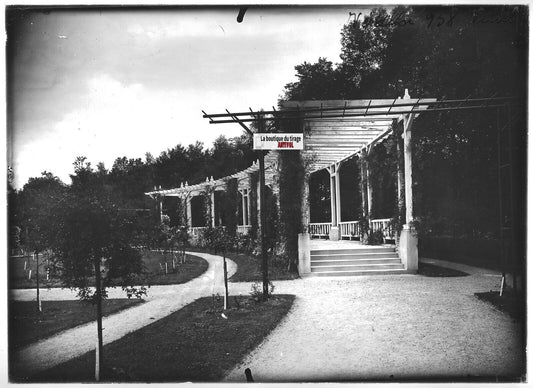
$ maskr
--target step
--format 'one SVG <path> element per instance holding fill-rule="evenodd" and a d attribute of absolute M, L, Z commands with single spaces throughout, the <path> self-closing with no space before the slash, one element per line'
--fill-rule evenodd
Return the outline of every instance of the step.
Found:
<path fill-rule="evenodd" d="M 374 248 L 367 248 L 335 249 L 313 249 L 309 251 L 311 255 L 328 255 L 335 254 L 333 255 L 342 254 L 349 254 L 356 253 L 360 254 L 373 253 L 378 253 L 395 252 L 395 247 L 379 247 Z"/>
<path fill-rule="evenodd" d="M 343 272 L 347 271 L 349 272 L 353 271 L 368 270 L 374 270 L 387 269 L 385 270 L 394 269 L 403 269 L 403 265 L 400 263 L 386 263 L 384 264 L 369 264 L 365 265 L 355 264 L 356 265 L 351 264 L 337 265 L 323 266 L 315 267 L 311 266 L 311 272 L 335 272 L 339 271 Z"/>
<path fill-rule="evenodd" d="M 398 254 L 395 252 L 381 252 L 365 253 L 351 252 L 353 253 L 331 254 L 311 254 L 310 258 L 311 261 L 322 260 L 335 260 L 348 259 L 357 260 L 364 259 L 387 258 L 398 258 Z"/>
<path fill-rule="evenodd" d="M 411 274 L 415 272 L 409 271 L 403 268 L 400 269 L 385 269 L 370 270 L 348 271 L 339 271 L 317 272 L 312 272 L 307 274 L 303 274 L 302 277 L 322 277 L 345 276 L 356 276 L 379 275 L 383 275 L 406 274 Z"/>
<path fill-rule="evenodd" d="M 370 264 L 386 264 L 401 263 L 401 261 L 397 256 L 393 258 L 385 258 L 379 257 L 375 258 L 355 259 L 343 259 L 331 258 L 324 260 L 311 260 L 311 267 L 316 266 L 314 267 L 323 266 L 337 265 L 348 264 L 357 264 L 361 265 Z"/>

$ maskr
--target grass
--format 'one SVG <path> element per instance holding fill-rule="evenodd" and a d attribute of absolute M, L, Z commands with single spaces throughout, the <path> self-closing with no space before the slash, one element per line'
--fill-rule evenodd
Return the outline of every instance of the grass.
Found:
<path fill-rule="evenodd" d="M 211 297 L 201 298 L 170 315 L 124 337 L 104 347 L 104 382 L 177 382 L 192 381 L 199 382 L 220 381 L 227 372 L 236 365 L 272 331 L 289 311 L 294 300 L 294 295 L 274 295 L 266 303 L 257 303 L 250 297 L 230 297 L 229 305 L 234 306 L 226 311 L 227 319 L 222 318 L 222 299 L 215 300 Z M 93 351 L 29 378 L 12 376 L 14 381 L 43 382 L 94 382 L 94 363 L 95 353 Z"/>
<path fill-rule="evenodd" d="M 42 313 L 38 312 L 36 302 L 14 301 L 9 301 L 9 348 L 13 350 L 37 341 L 51 336 L 61 331 L 96 320 L 96 310 L 95 306 L 88 302 L 74 300 L 72 301 L 42 301 Z M 136 306 L 143 302 L 137 299 L 109 299 L 104 301 L 103 306 L 103 312 L 106 316 L 128 308 Z"/>
<path fill-rule="evenodd" d="M 429 277 L 455 277 L 470 276 L 467 273 L 454 269 L 437 266 L 437 265 L 419 262 L 418 274 Z"/>
<path fill-rule="evenodd" d="M 185 263 L 177 264 L 175 269 L 172 268 L 172 258 L 170 254 L 163 254 L 162 252 L 146 251 L 142 251 L 143 261 L 149 273 L 145 277 L 146 284 L 151 285 L 156 285 L 179 284 L 185 283 L 201 275 L 207 270 L 209 265 L 207 261 L 199 257 L 191 255 L 186 255 Z M 167 263 L 168 273 L 164 273 L 165 263 Z"/>
<path fill-rule="evenodd" d="M 261 281 L 262 277 L 261 258 L 257 258 L 247 253 L 227 252 L 225 257 L 237 263 L 237 270 L 235 274 L 229 278 L 230 282 L 246 282 Z M 269 263 L 269 280 L 290 280 L 298 278 L 298 274 L 289 272 L 286 267 L 276 262 L 272 262 L 270 258 Z M 194 248 L 187 248 L 187 251 L 193 251 L 212 253 L 206 249 Z M 216 254 L 223 256 L 221 252 L 217 252 Z"/>
<path fill-rule="evenodd" d="M 208 264 L 204 259 L 194 256 L 187 255 L 185 263 L 176 265 L 176 269 L 172 269 L 172 259 L 170 254 L 164 254 L 161 252 L 141 250 L 144 265 L 148 272 L 144 275 L 145 285 L 181 284 L 199 276 L 207 270 Z M 9 288 L 13 289 L 36 288 L 36 261 L 29 257 L 9 258 Z M 63 287 L 62 282 L 57 278 L 52 277 L 46 281 L 46 260 L 40 258 L 40 286 L 44 288 L 49 287 Z M 168 274 L 164 274 L 165 262 L 167 262 Z M 28 269 L 32 269 L 31 279 L 28 278 Z M 24 268 L 26 261 L 26 271 Z"/>

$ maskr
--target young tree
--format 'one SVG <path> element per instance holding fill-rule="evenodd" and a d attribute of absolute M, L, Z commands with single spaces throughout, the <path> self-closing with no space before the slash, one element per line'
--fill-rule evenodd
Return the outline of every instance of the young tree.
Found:
<path fill-rule="evenodd" d="M 66 192 L 66 187 L 57 177 L 50 173 L 45 171 L 40 177 L 30 178 L 28 182 L 23 188 L 19 196 L 21 214 L 20 221 L 23 232 L 24 244 L 27 250 L 32 251 L 36 259 L 36 282 L 37 302 L 38 310 L 42 311 L 40 296 L 40 282 L 39 271 L 41 263 L 39 261 L 39 255 L 51 247 L 53 235 L 53 225 L 54 209 L 57 205 L 63 199 Z"/>
<path fill-rule="evenodd" d="M 136 275 L 141 274 L 143 269 L 140 253 L 130 246 L 134 233 L 134 223 L 122 212 L 105 190 L 101 180 L 84 158 L 78 158 L 75 163 L 75 175 L 71 176 L 73 182 L 64 198 L 56 209 L 58 216 L 56 220 L 53 247 L 57 255 L 56 259 L 61 267 L 61 276 L 65 286 L 77 289 L 80 299 L 93 301 L 96 305 L 98 344 L 98 363 L 101 371 L 103 366 L 102 317 L 102 301 L 107 295 L 106 286 L 118 284 L 131 295 L 132 293 L 139 297 L 146 292 L 144 288 L 136 289 Z"/>

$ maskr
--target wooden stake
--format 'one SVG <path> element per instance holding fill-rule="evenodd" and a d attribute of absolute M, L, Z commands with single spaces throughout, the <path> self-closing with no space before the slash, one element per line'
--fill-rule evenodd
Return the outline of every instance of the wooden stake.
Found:
<path fill-rule="evenodd" d="M 28 273 L 28 279 L 31 280 L 31 276 L 32 270 L 30 269 Z"/>
<path fill-rule="evenodd" d="M 165 262 L 165 274 L 168 274 L 168 264 L 169 263 Z"/>
<path fill-rule="evenodd" d="M 24 264 L 24 271 L 28 270 L 27 269 L 27 261 L 25 261 Z"/>
<path fill-rule="evenodd" d="M 501 282 L 500 291 L 500 297 L 502 296 L 505 282 L 505 276 L 506 275 L 502 274 Z"/>
<path fill-rule="evenodd" d="M 95 351 L 95 380 L 98 382 L 100 379 L 100 372 L 99 353 L 99 340 L 97 336 Z"/>
<path fill-rule="evenodd" d="M 224 310 L 227 310 L 227 304 L 229 296 L 228 291 L 227 271 L 227 268 L 225 254 L 224 252 L 223 262 L 224 282 L 225 287 L 224 302 Z"/>

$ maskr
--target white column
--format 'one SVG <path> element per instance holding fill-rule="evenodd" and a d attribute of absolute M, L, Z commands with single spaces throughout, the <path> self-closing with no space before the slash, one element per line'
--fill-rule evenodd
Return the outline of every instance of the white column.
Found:
<path fill-rule="evenodd" d="M 211 210 L 210 208 L 211 214 L 211 219 L 212 227 L 215 227 L 215 191 L 213 190 L 210 197 L 211 201 Z"/>
<path fill-rule="evenodd" d="M 340 163 L 335 165 L 335 173 L 334 177 L 335 181 L 336 205 L 336 220 L 337 226 L 341 221 L 341 209 L 340 180 L 340 176 L 339 171 Z"/>
<path fill-rule="evenodd" d="M 247 215 L 246 219 L 247 221 L 246 225 L 251 225 L 251 221 L 250 204 L 250 189 L 246 189 L 246 194 L 247 192 L 246 199 L 246 203 Z"/>
<path fill-rule="evenodd" d="M 161 223 L 163 219 L 163 198 L 161 195 L 158 200 L 159 209 L 160 221 Z"/>
<path fill-rule="evenodd" d="M 246 225 L 246 210 L 245 197 L 245 193 L 244 189 L 240 191 L 241 196 L 241 200 L 242 218 L 242 225 Z"/>
<path fill-rule="evenodd" d="M 334 166 L 333 166 L 329 168 L 330 176 L 330 195 L 331 217 L 331 221 L 332 227 L 337 225 L 337 219 L 336 198 L 336 190 L 335 175 Z"/>
<path fill-rule="evenodd" d="M 304 232 L 308 232 L 307 228 L 308 228 L 310 221 L 310 215 L 309 192 L 309 181 L 310 177 L 309 174 L 305 174 L 303 184 L 302 191 L 303 189 L 302 196 L 302 204 L 301 202 L 302 210 L 302 221 Z"/>
<path fill-rule="evenodd" d="M 368 195 L 366 184 L 367 179 L 366 174 L 365 163 L 364 158 L 366 154 L 365 154 L 363 150 L 360 161 L 360 180 L 361 202 L 361 208 L 363 216 L 366 217 L 368 216 L 367 197 L 367 193 Z"/>
<path fill-rule="evenodd" d="M 262 227 L 261 220 L 261 205 L 262 207 L 260 192 L 261 189 L 260 184 L 260 179 L 258 179 L 257 186 L 257 192 L 256 190 L 257 196 L 256 194 L 257 202 L 257 219 L 258 227 L 260 228 Z"/>
<path fill-rule="evenodd" d="M 337 170 L 335 165 L 333 165 L 329 168 L 330 176 L 330 191 L 331 213 L 331 226 L 329 236 L 330 240 L 335 241 L 340 240 L 340 231 L 338 225 L 338 209 L 337 211 L 338 196 L 337 187 L 338 189 L 337 180 Z"/>
<path fill-rule="evenodd" d="M 413 115 L 406 115 L 404 118 L 404 163 L 405 185 L 405 196 L 406 218 L 406 224 L 408 225 L 413 219 L 413 210 L 412 187 L 412 160 L 411 137 L 411 128 L 413 117 Z"/>
<path fill-rule="evenodd" d="M 372 211 L 372 185 L 370 175 L 371 175 L 369 163 L 367 161 L 365 162 L 366 166 L 365 173 L 366 171 L 367 193 L 368 214 L 368 217 L 371 217 Z"/>
<path fill-rule="evenodd" d="M 187 196 L 185 200 L 186 202 L 186 211 L 187 223 L 189 228 L 192 228 L 192 213 L 191 202 L 192 198 L 191 196 Z"/>

